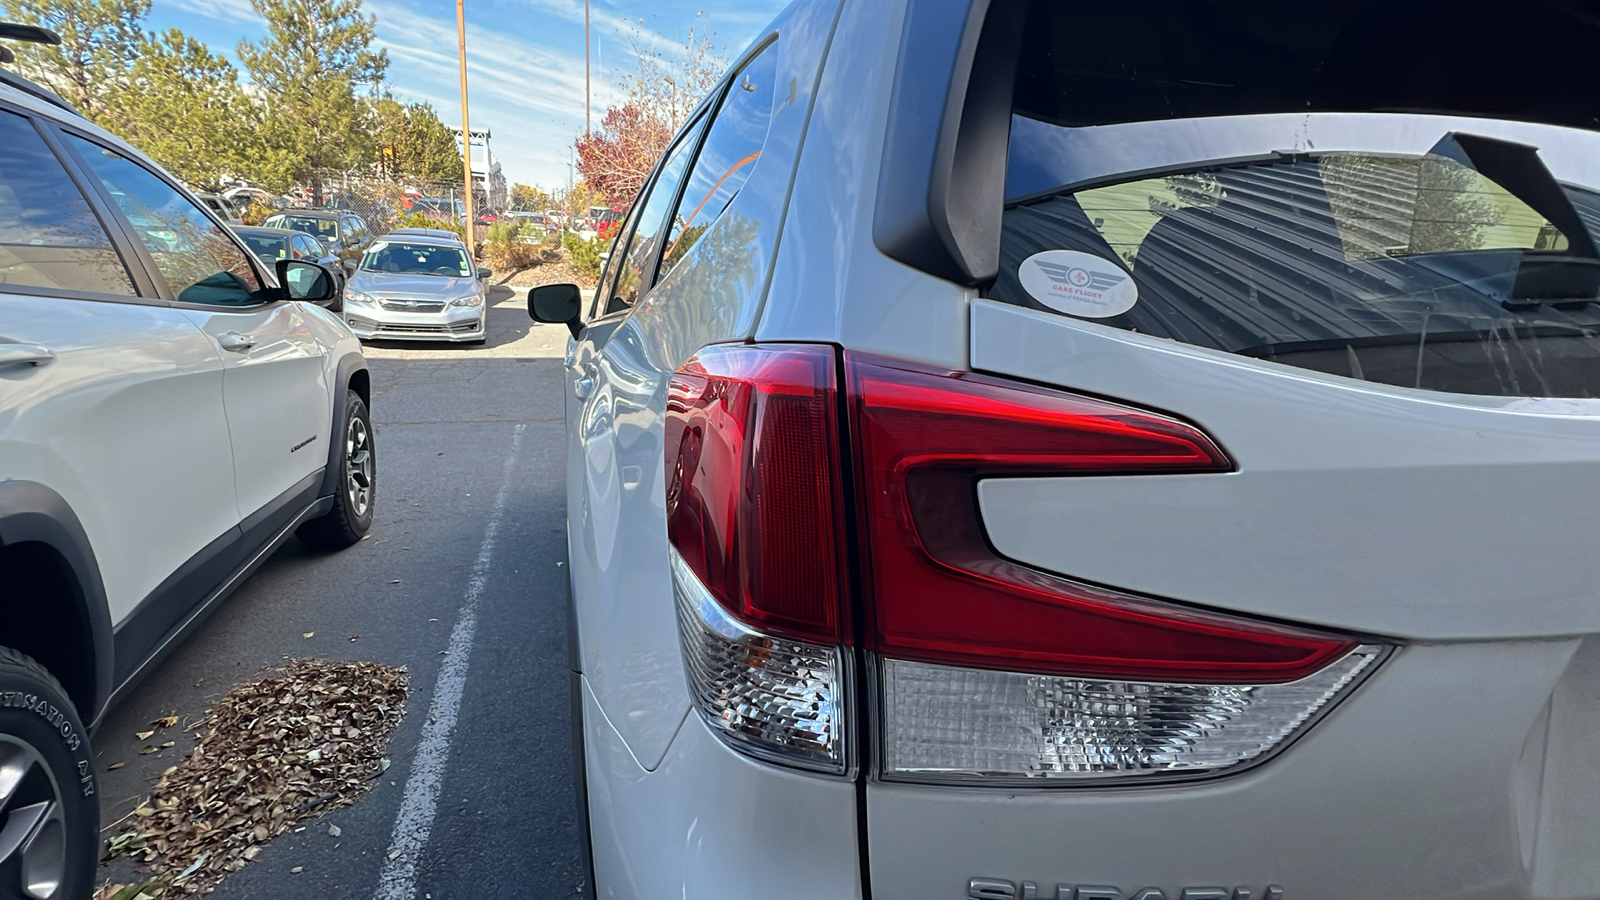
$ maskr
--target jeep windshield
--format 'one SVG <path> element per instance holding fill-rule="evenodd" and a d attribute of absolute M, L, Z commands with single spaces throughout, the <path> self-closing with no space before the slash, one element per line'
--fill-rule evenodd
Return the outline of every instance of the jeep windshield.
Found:
<path fill-rule="evenodd" d="M 434 244 L 391 242 L 379 242 L 364 257 L 360 268 L 365 271 L 386 274 L 415 274 L 454 277 L 466 277 L 471 275 L 471 266 L 463 250 Z"/>

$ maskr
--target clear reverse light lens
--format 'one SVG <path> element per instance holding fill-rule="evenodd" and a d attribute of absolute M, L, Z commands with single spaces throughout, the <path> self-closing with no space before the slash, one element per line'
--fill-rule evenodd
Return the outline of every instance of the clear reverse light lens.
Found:
<path fill-rule="evenodd" d="M 731 618 L 710 595 L 675 549 L 670 553 L 686 667 L 695 705 L 715 733 L 743 752 L 774 762 L 831 773 L 844 772 L 842 652 L 839 648 L 762 635 Z"/>
<path fill-rule="evenodd" d="M 914 781 L 1097 780 L 1205 775 L 1249 763 L 1271 753 L 1353 683 L 1382 656 L 1383 648 L 1363 645 L 1323 669 L 1297 681 L 1271 685 L 1172 684 L 1080 678 L 971 669 L 886 659 L 883 663 L 885 777 Z"/>

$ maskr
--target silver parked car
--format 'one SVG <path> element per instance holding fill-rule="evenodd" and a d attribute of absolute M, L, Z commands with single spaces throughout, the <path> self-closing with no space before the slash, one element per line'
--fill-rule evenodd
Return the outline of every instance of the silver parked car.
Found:
<path fill-rule="evenodd" d="M 453 341 L 482 344 L 486 339 L 487 292 L 485 282 L 491 270 L 477 267 L 458 237 L 395 233 L 378 238 L 364 255 L 346 285 L 344 319 L 360 339 L 412 339 Z"/>
<path fill-rule="evenodd" d="M 1600 896 L 1600 552 L 1600 75 L 1600 22 L 1589 3 L 1314 2 L 903 0 L 798 0 L 760 38 L 671 143 L 628 214 L 592 302 L 571 285 L 535 289 L 530 311 L 572 329 L 566 387 L 574 705 L 594 881 L 602 898 L 1090 900 L 1576 900 Z"/>

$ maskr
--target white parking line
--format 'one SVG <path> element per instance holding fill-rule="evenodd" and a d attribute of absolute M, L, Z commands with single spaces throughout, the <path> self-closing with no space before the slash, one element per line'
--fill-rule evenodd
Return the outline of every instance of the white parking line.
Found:
<path fill-rule="evenodd" d="M 468 669 L 468 663 L 476 629 L 478 609 L 490 566 L 520 445 L 526 425 L 517 424 L 500 485 L 485 532 L 480 551 L 471 570 L 462 607 L 450 638 L 412 764 L 374 900 L 412 900 L 416 894 L 417 863 L 430 837 L 450 747 L 449 742 L 456 723 Z"/>

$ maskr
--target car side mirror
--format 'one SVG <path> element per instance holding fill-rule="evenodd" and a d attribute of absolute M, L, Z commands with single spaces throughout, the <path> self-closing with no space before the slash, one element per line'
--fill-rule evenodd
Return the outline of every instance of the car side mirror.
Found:
<path fill-rule="evenodd" d="M 493 276 L 493 270 L 486 267 L 480 267 L 477 272 L 478 280 L 486 280 Z"/>
<path fill-rule="evenodd" d="M 326 306 L 335 299 L 335 279 L 332 272 L 317 263 L 303 260 L 279 259 L 275 264 L 277 278 L 287 298 Z"/>
<path fill-rule="evenodd" d="M 528 308 L 530 317 L 537 322 L 553 324 L 565 324 L 575 339 L 580 333 L 581 292 L 577 285 L 568 283 L 538 286 L 530 289 L 528 296 Z"/>

